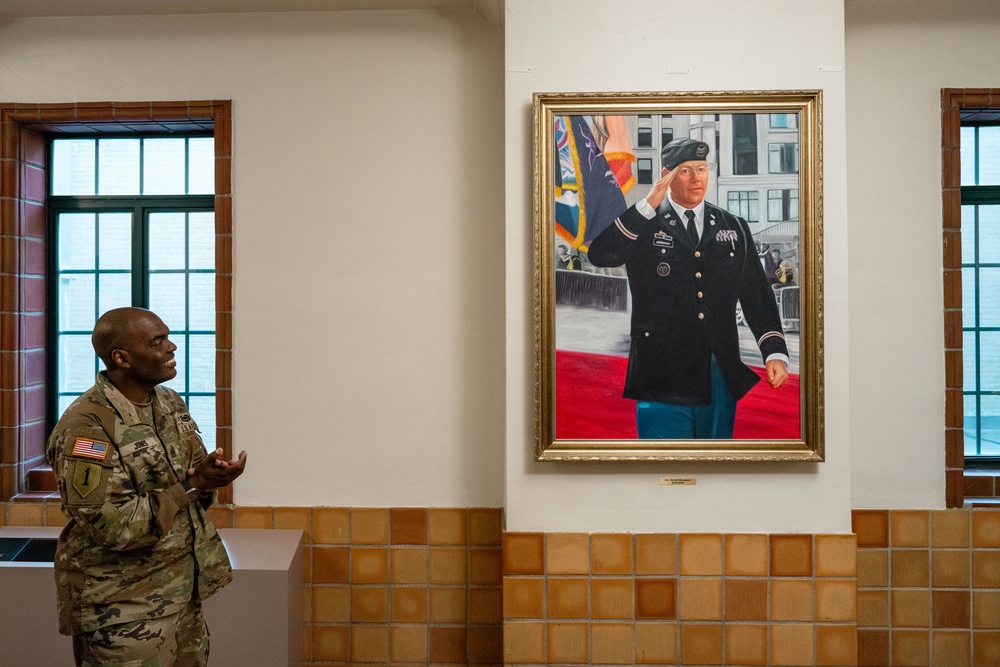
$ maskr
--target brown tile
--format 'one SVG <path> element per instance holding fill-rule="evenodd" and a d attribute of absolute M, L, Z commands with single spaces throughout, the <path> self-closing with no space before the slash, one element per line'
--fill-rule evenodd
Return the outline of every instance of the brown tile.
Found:
<path fill-rule="evenodd" d="M 858 550 L 858 585 L 862 587 L 868 586 L 873 587 L 887 587 L 889 582 L 888 551 L 884 550 Z"/>
<path fill-rule="evenodd" d="M 722 575 L 722 535 L 716 534 L 681 534 L 679 539 L 680 571 L 681 576 L 704 575 Z"/>
<path fill-rule="evenodd" d="M 996 632 L 989 632 L 977 631 L 973 633 L 973 667 L 995 667 L 1000 664 L 1000 633 Z"/>
<path fill-rule="evenodd" d="M 467 589 L 463 587 L 432 587 L 429 592 L 430 609 L 429 614 L 429 619 L 432 624 L 467 624 Z M 538 593 L 539 607 L 542 599 L 541 589 Z M 538 615 L 541 617 L 541 610 Z"/>
<path fill-rule="evenodd" d="M 967 631 L 934 630 L 931 637 L 931 665 L 942 667 L 971 667 L 972 663 L 971 650 L 971 632 Z"/>
<path fill-rule="evenodd" d="M 593 574 L 633 574 L 632 534 L 592 534 L 591 539 L 591 565 Z"/>
<path fill-rule="evenodd" d="M 318 507 L 313 510 L 313 542 L 317 544 L 348 544 L 351 540 L 351 512 L 345 507 Z"/>
<path fill-rule="evenodd" d="M 816 666 L 844 666 L 857 664 L 857 627 L 849 625 L 816 625 Z"/>
<path fill-rule="evenodd" d="M 813 664 L 814 647 L 813 634 L 813 626 L 809 624 L 775 624 L 771 626 L 770 648 L 772 665 L 781 665 L 796 666 Z"/>
<path fill-rule="evenodd" d="M 936 548 L 954 547 L 959 548 L 967 548 L 970 543 L 970 511 L 955 509 L 951 510 L 937 510 L 931 512 L 931 538 L 932 546 Z"/>
<path fill-rule="evenodd" d="M 638 623 L 635 627 L 635 638 L 636 664 L 653 664 L 657 665 L 676 664 L 677 656 L 677 623 L 665 623 L 653 622 L 651 623 Z"/>
<path fill-rule="evenodd" d="M 465 548 L 431 547 L 429 558 L 429 582 L 436 584 L 465 584 L 467 580 L 467 557 Z"/>
<path fill-rule="evenodd" d="M 427 508 L 389 508 L 389 519 L 390 543 L 394 545 L 424 545 L 428 543 L 427 535 L 428 513 Z"/>
<path fill-rule="evenodd" d="M 734 579 L 728 578 L 725 582 L 725 621 L 767 621 L 767 579 Z"/>
<path fill-rule="evenodd" d="M 349 659 L 350 633 L 350 626 L 314 626 L 312 634 L 313 656 L 317 661 L 345 661 Z"/>
<path fill-rule="evenodd" d="M 990 591 L 976 590 L 972 592 L 973 598 L 973 622 L 972 627 L 976 629 L 989 629 L 991 630 L 1000 629 L 1000 591 Z"/>
<path fill-rule="evenodd" d="M 1000 510 L 990 509 L 977 509 L 971 512 L 972 518 L 972 544 L 974 548 L 1000 548 Z"/>
<path fill-rule="evenodd" d="M 350 583 L 350 561 L 348 548 L 342 547 L 313 547 L 313 583 Z"/>
<path fill-rule="evenodd" d="M 367 545 L 388 545 L 388 510 L 384 508 L 350 508 L 350 532 L 352 544 Z"/>
<path fill-rule="evenodd" d="M 492 508 L 470 508 L 468 512 L 469 524 L 469 544 L 477 546 L 500 546 L 502 533 L 502 515 L 500 509 Z"/>
<path fill-rule="evenodd" d="M 889 635 L 889 630 L 868 630 L 858 629 L 858 667 L 883 667 L 890 664 Z"/>
<path fill-rule="evenodd" d="M 588 641 L 588 627 L 586 623 L 556 622 L 558 623 L 548 623 L 548 650 L 547 657 L 548 663 L 585 663 L 589 662 Z"/>
<path fill-rule="evenodd" d="M 231 507 L 212 506 L 208 510 L 208 517 L 217 528 L 231 528 L 235 526 L 235 513 Z"/>
<path fill-rule="evenodd" d="M 545 642 L 546 628 L 545 623 L 537 621 L 523 622 L 513 621 L 504 623 L 503 639 L 504 643 L 504 658 L 505 664 L 516 663 L 544 663 L 546 659 Z"/>
<path fill-rule="evenodd" d="M 971 581 L 970 572 L 970 550 L 952 550 L 932 549 L 932 586 L 939 588 L 949 587 L 968 588 Z"/>
<path fill-rule="evenodd" d="M 929 583 L 929 554 L 927 550 L 916 550 L 912 551 L 902 550 L 891 550 L 891 579 L 893 588 L 906 587 L 927 587 Z"/>
<path fill-rule="evenodd" d="M 970 628 L 970 591 L 951 591 L 933 590 L 932 595 L 932 628 L 943 628 L 966 629 Z"/>
<path fill-rule="evenodd" d="M 636 579 L 636 619 L 645 620 L 671 620 L 676 619 L 677 610 L 676 599 L 676 579 Z"/>
<path fill-rule="evenodd" d="M 770 612 L 772 621 L 811 621 L 814 617 L 813 594 L 813 582 L 809 580 L 779 580 L 770 581 Z"/>
<path fill-rule="evenodd" d="M 421 584 L 428 582 L 428 550 L 421 548 L 389 548 L 390 581 L 394 584 Z"/>
<path fill-rule="evenodd" d="M 925 510 L 891 510 L 890 515 L 890 526 L 891 546 L 896 547 L 925 547 L 929 545 L 929 513 Z"/>
<path fill-rule="evenodd" d="M 1000 551 L 996 550 L 974 550 L 972 553 L 972 587 L 977 588 L 1000 588 Z"/>
<path fill-rule="evenodd" d="M 636 574 L 641 575 L 670 575 L 675 574 L 677 568 L 676 561 L 677 550 L 676 545 L 678 536 L 674 534 L 637 534 L 636 539 Z"/>
<path fill-rule="evenodd" d="M 540 578 L 518 577 L 508 577 L 504 579 L 503 592 L 503 611 L 505 619 L 531 619 L 544 617 L 544 580 Z"/>
<path fill-rule="evenodd" d="M 718 665 L 723 664 L 723 624 L 682 624 L 680 630 L 680 643 L 681 665 Z"/>
<path fill-rule="evenodd" d="M 366 586 L 362 587 L 351 587 L 351 623 L 387 623 L 389 610 L 388 601 L 388 588 L 381 586 Z"/>
<path fill-rule="evenodd" d="M 473 625 L 497 625 L 503 623 L 503 597 L 501 588 L 472 588 L 468 589 L 469 597 L 469 623 Z"/>
<path fill-rule="evenodd" d="M 887 547 L 889 543 L 888 536 L 888 510 L 852 510 L 852 528 L 857 537 L 858 547 Z"/>
<path fill-rule="evenodd" d="M 424 623 L 428 621 L 427 606 L 428 591 L 425 587 L 399 586 L 391 586 L 390 591 L 390 619 L 392 623 Z"/>
<path fill-rule="evenodd" d="M 351 612 L 350 589 L 345 585 L 336 585 L 334 586 L 312 586 L 312 618 L 315 623 L 350 623 Z"/>
<path fill-rule="evenodd" d="M 812 565 L 812 535 L 770 535 L 770 570 L 771 576 L 811 576 L 813 572 Z"/>
<path fill-rule="evenodd" d="M 766 576 L 768 572 L 768 557 L 769 553 L 768 536 L 763 534 L 726 534 L 725 539 L 725 574 L 731 576 Z"/>
<path fill-rule="evenodd" d="M 680 578 L 678 612 L 679 618 L 683 620 L 721 620 L 723 611 L 722 594 L 722 578 Z"/>
<path fill-rule="evenodd" d="M 268 507 L 241 506 L 236 508 L 236 528 L 259 529 L 269 529 L 273 527 L 272 508 Z"/>
<path fill-rule="evenodd" d="M 589 617 L 589 581 L 585 578 L 550 578 L 547 582 L 547 592 L 548 618 L 584 619 Z"/>
<path fill-rule="evenodd" d="M 852 534 L 824 534 L 815 536 L 815 546 L 816 576 L 821 577 L 835 576 L 840 577 L 853 577 L 857 575 L 857 559 L 856 536 Z"/>
<path fill-rule="evenodd" d="M 44 514 L 44 525 L 50 527 L 62 527 L 68 524 L 68 518 L 63 514 L 59 505 L 55 502 L 45 503 Z"/>
<path fill-rule="evenodd" d="M 816 609 L 816 620 L 822 622 L 856 622 L 858 613 L 857 604 L 857 592 L 856 579 L 822 579 L 815 582 Z"/>
<path fill-rule="evenodd" d="M 754 624 L 726 624 L 725 629 L 725 646 L 726 664 L 737 665 L 766 665 L 768 651 L 767 626 Z"/>
<path fill-rule="evenodd" d="M 548 574 L 586 574 L 590 571 L 589 554 L 589 536 L 585 533 L 549 533 L 546 538 L 546 566 Z"/>
<path fill-rule="evenodd" d="M 930 641 L 930 635 L 928 630 L 893 630 L 891 636 L 891 647 L 892 665 L 910 667 L 930 667 L 929 657 Z"/>
<path fill-rule="evenodd" d="M 467 541 L 466 523 L 467 519 L 467 511 L 463 508 L 430 508 L 428 512 L 428 543 L 432 545 L 465 545 Z"/>
<path fill-rule="evenodd" d="M 885 589 L 879 590 L 858 590 L 858 627 L 889 627 L 889 591 Z"/>
<path fill-rule="evenodd" d="M 930 628 L 930 591 L 926 589 L 893 589 L 890 594 L 891 617 L 892 627 Z"/>
<path fill-rule="evenodd" d="M 540 575 L 544 573 L 544 533 L 523 533 L 509 532 L 503 534 L 503 573 L 509 575 Z"/>
<path fill-rule="evenodd" d="M 388 582 L 388 548 L 353 548 L 351 552 L 351 584 L 383 584 Z"/>
<path fill-rule="evenodd" d="M 499 548 L 469 549 L 469 571 L 470 583 L 476 585 L 500 585 L 502 581 L 502 554 Z"/>
<path fill-rule="evenodd" d="M 499 625 L 491 627 L 470 627 L 467 631 L 467 659 L 469 665 L 499 665 L 503 663 L 503 627 Z"/>
<path fill-rule="evenodd" d="M 284 529 L 299 530 L 303 531 L 305 544 L 312 543 L 312 510 L 308 507 L 275 507 L 273 511 L 275 529 Z"/>
<path fill-rule="evenodd" d="M 351 631 L 351 659 L 355 662 L 380 662 L 384 664 L 388 661 L 388 626 L 352 626 Z"/>
<path fill-rule="evenodd" d="M 633 579 L 591 579 L 591 618 L 596 619 L 614 620 L 634 618 Z"/>
<path fill-rule="evenodd" d="M 400 663 L 418 663 L 425 664 L 429 661 L 428 640 L 428 628 L 424 626 L 402 626 L 392 625 L 390 629 L 390 659 L 393 664 Z"/>
<path fill-rule="evenodd" d="M 614 664 L 629 665 L 634 664 L 634 646 L 633 625 L 629 623 L 593 623 L 591 627 L 592 639 L 591 664 Z"/>

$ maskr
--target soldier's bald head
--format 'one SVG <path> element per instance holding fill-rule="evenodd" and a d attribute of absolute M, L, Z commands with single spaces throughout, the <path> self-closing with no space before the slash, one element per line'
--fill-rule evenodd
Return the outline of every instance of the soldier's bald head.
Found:
<path fill-rule="evenodd" d="M 113 350 L 128 348 L 136 331 L 137 323 L 141 322 L 150 317 L 157 317 L 151 312 L 142 308 L 124 307 L 107 311 L 100 317 L 95 325 L 92 335 L 92 343 L 95 351 L 109 370 L 113 366 L 112 355 Z"/>

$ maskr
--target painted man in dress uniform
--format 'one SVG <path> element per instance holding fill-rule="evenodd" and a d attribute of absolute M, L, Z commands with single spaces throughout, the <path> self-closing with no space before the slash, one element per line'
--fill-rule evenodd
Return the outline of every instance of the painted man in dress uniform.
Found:
<path fill-rule="evenodd" d="M 92 334 L 93 347 L 108 369 L 97 376 L 96 384 L 68 407 L 50 437 L 45 455 L 57 477 L 63 512 L 70 519 L 59 537 L 55 562 L 60 632 L 72 636 L 76 665 L 84 667 L 200 667 L 207 664 L 210 640 L 201 611 L 202 600 L 230 582 L 233 576 L 226 550 L 207 513 L 216 489 L 226 486 L 245 470 L 246 452 L 227 462 L 220 448 L 208 454 L 186 405 L 177 393 L 160 385 L 176 376 L 175 346 L 168 338 L 169 330 L 156 314 L 137 308 L 119 308 L 103 314 Z"/>
<path fill-rule="evenodd" d="M 637 400 L 637 437 L 660 439 L 732 438 L 736 404 L 758 381 L 758 376 L 741 361 L 735 310 L 738 299 L 765 361 L 767 382 L 776 389 L 787 381 L 788 353 L 774 296 L 759 260 L 747 221 L 704 201 L 709 179 L 707 143 L 683 137 L 668 143 L 661 152 L 662 173 L 645 197 L 627 210 L 589 245 L 589 260 L 596 266 L 626 266 L 632 298 L 631 343 L 623 397 Z"/>

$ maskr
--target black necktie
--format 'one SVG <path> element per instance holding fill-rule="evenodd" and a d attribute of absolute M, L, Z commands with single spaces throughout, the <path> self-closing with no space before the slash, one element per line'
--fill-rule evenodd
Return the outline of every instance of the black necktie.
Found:
<path fill-rule="evenodd" d="M 687 218 L 687 230 L 693 242 L 697 244 L 698 240 L 698 234 L 695 222 L 695 212 L 691 210 L 686 210 L 685 215 Z"/>

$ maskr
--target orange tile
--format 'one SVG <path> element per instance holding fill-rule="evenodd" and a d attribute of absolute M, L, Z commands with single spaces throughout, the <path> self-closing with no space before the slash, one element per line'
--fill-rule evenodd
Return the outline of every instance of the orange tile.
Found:
<path fill-rule="evenodd" d="M 974 553 L 966 549 L 960 550 L 954 550 L 932 549 L 932 585 L 937 588 L 968 588 L 971 582 L 970 553 Z"/>
<path fill-rule="evenodd" d="M 548 633 L 548 650 L 547 657 L 548 663 L 585 663 L 589 662 L 588 639 L 588 627 L 586 623 L 576 623 L 562 622 L 560 623 L 549 623 L 547 627 Z"/>
<path fill-rule="evenodd" d="M 772 621 L 810 621 L 814 619 L 813 596 L 813 582 L 809 580 L 771 580 L 770 585 L 770 612 Z"/>
<path fill-rule="evenodd" d="M 763 621 L 767 620 L 768 583 L 766 579 L 739 579 L 727 578 L 725 582 L 725 621 Z"/>
<path fill-rule="evenodd" d="M 652 622 L 650 623 L 636 623 L 635 628 L 635 638 L 636 664 L 653 664 L 657 665 L 676 664 L 677 656 L 677 623 L 664 623 Z"/>
<path fill-rule="evenodd" d="M 930 636 L 928 630 L 893 630 L 891 634 L 891 653 L 893 665 L 905 665 L 909 667 L 930 667 L 929 657 L 930 651 Z"/>
<path fill-rule="evenodd" d="M 815 543 L 816 576 L 821 577 L 853 577 L 857 575 L 857 558 L 856 535 L 825 534 L 816 536 Z"/>
<path fill-rule="evenodd" d="M 930 627 L 930 589 L 895 589 L 890 592 L 890 599 L 892 627 L 926 628 Z"/>
<path fill-rule="evenodd" d="M 679 539 L 680 571 L 681 576 L 704 575 L 722 575 L 722 536 L 718 534 L 681 534 Z"/>
<path fill-rule="evenodd" d="M 469 588 L 469 623 L 473 625 L 498 625 L 503 623 L 502 588 Z"/>
<path fill-rule="evenodd" d="M 789 534 L 791 535 L 770 535 L 770 576 L 811 576 L 813 572 L 812 563 L 812 535 Z"/>
<path fill-rule="evenodd" d="M 973 609 L 972 614 L 973 628 L 978 629 L 1000 629 L 1000 591 L 990 591 L 976 590 L 972 592 L 973 598 Z"/>
<path fill-rule="evenodd" d="M 681 624 L 680 633 L 680 646 L 681 664 L 688 665 L 718 665 L 723 664 L 723 624 Z"/>
<path fill-rule="evenodd" d="M 313 539 L 315 544 L 348 544 L 350 540 L 350 512 L 348 508 L 316 507 L 313 511 Z"/>
<path fill-rule="evenodd" d="M 549 533 L 546 537 L 546 547 L 547 553 L 546 566 L 548 574 L 586 574 L 590 571 L 589 554 L 589 536 L 585 533 Z"/>
<path fill-rule="evenodd" d="M 540 578 L 518 577 L 508 577 L 504 579 L 503 592 L 503 611 L 505 619 L 531 619 L 544 617 L 544 580 Z"/>
<path fill-rule="evenodd" d="M 422 584 L 428 582 L 428 550 L 423 548 L 389 548 L 390 581 L 394 584 Z"/>
<path fill-rule="evenodd" d="M 852 625 L 816 625 L 816 665 L 821 666 L 840 667 L 848 665 L 857 665 L 857 628 Z"/>
<path fill-rule="evenodd" d="M 550 578 L 547 582 L 547 599 L 548 617 L 555 619 L 583 619 L 589 617 L 589 580 L 584 578 Z"/>
<path fill-rule="evenodd" d="M 502 581 L 502 554 L 499 548 L 469 549 L 469 573 L 470 583 L 474 585 L 500 585 Z"/>
<path fill-rule="evenodd" d="M 933 590 L 932 595 L 932 628 L 943 628 L 966 629 L 970 628 L 970 591 L 953 591 Z"/>
<path fill-rule="evenodd" d="M 63 527 L 68 524 L 68 519 L 62 512 L 58 502 L 46 502 L 44 506 L 44 525 L 48 527 Z"/>
<path fill-rule="evenodd" d="M 939 631 L 932 631 L 931 640 L 931 665 L 950 667 L 972 667 L 971 647 L 972 634 L 968 631 Z"/>
<path fill-rule="evenodd" d="M 1000 548 L 1000 510 L 990 509 L 976 509 L 971 512 L 972 518 L 972 544 L 974 548 Z"/>
<path fill-rule="evenodd" d="M 614 664 L 629 665 L 634 664 L 634 648 L 633 625 L 629 623 L 593 623 L 591 627 L 592 639 L 591 664 Z"/>
<path fill-rule="evenodd" d="M 383 545 L 388 544 L 388 510 L 384 508 L 350 508 L 350 535 L 352 544 L 371 545 Z"/>
<path fill-rule="evenodd" d="M 545 623 L 537 621 L 525 622 L 512 621 L 504 624 L 503 640 L 504 644 L 504 664 L 515 663 L 545 663 L 545 644 L 546 628 Z"/>
<path fill-rule="evenodd" d="M 640 575 L 670 575 L 675 574 L 677 569 L 676 558 L 677 551 L 676 544 L 678 537 L 674 534 L 637 534 L 636 539 L 636 573 Z"/>
<path fill-rule="evenodd" d="M 974 550 L 972 553 L 972 587 L 977 588 L 1000 588 L 1000 551 L 996 550 Z"/>
<path fill-rule="evenodd" d="M 973 633 L 973 646 L 974 658 L 973 667 L 995 667 L 1000 664 L 1000 633 L 996 632 L 989 632 L 977 631 Z"/>
<path fill-rule="evenodd" d="M 273 511 L 275 529 L 284 529 L 299 530 L 303 531 L 305 544 L 312 543 L 312 509 L 308 507 L 275 507 Z"/>
<path fill-rule="evenodd" d="M 890 539 L 892 547 L 927 547 L 930 543 L 930 518 L 927 510 L 890 510 Z"/>
<path fill-rule="evenodd" d="M 312 618 L 315 623 L 345 623 L 350 622 L 350 590 L 348 586 L 337 585 L 333 586 L 312 586 Z"/>
<path fill-rule="evenodd" d="M 273 512 L 271 507 L 267 506 L 244 506 L 240 507 L 236 507 L 236 528 L 259 529 L 271 529 L 273 526 Z"/>
<path fill-rule="evenodd" d="M 766 665 L 768 649 L 767 626 L 754 624 L 726 624 L 725 629 L 725 646 L 726 664 L 739 665 Z"/>
<path fill-rule="evenodd" d="M 465 545 L 467 541 L 466 525 L 467 521 L 467 511 L 463 508 L 430 508 L 428 512 L 428 543 L 432 545 Z"/>
<path fill-rule="evenodd" d="M 858 573 L 857 574 L 859 587 L 887 587 L 889 582 L 888 567 L 889 558 L 887 550 L 859 550 L 857 560 Z"/>
<path fill-rule="evenodd" d="M 858 626 L 867 628 L 874 627 L 889 627 L 889 590 L 882 589 L 880 590 L 858 590 Z"/>
<path fill-rule="evenodd" d="M 390 626 L 390 660 L 394 663 L 425 663 L 429 660 L 428 643 L 428 628 L 424 626 L 395 626 Z"/>
<path fill-rule="evenodd" d="M 313 586 L 308 584 L 303 586 L 302 603 L 303 622 L 307 624 L 313 622 L 313 612 L 314 602 L 313 597 L 314 595 Z"/>
<path fill-rule="evenodd" d="M 891 550 L 891 579 L 893 588 L 906 587 L 929 587 L 929 552 L 925 550 Z"/>
<path fill-rule="evenodd" d="M 677 610 L 676 605 L 676 579 L 637 579 L 636 584 L 636 619 L 647 620 L 671 620 L 676 619 Z"/>
<path fill-rule="evenodd" d="M 725 574 L 731 576 L 766 576 L 768 572 L 768 536 L 763 534 L 726 534 L 725 539 Z"/>
<path fill-rule="evenodd" d="M 970 512 L 962 509 L 953 509 L 949 510 L 936 510 L 931 512 L 931 542 L 933 547 L 940 548 L 952 547 L 961 548 L 967 548 L 970 544 Z"/>
<path fill-rule="evenodd" d="M 815 582 L 816 611 L 816 620 L 821 622 L 825 621 L 830 622 L 838 621 L 853 622 L 857 621 L 857 592 L 856 579 L 822 579 Z"/>
<path fill-rule="evenodd" d="M 235 527 L 235 513 L 233 509 L 229 507 L 213 506 L 208 509 L 208 517 L 216 528 L 231 528 Z M 2 513 L 0 513 L 0 525 L 2 525 Z"/>
<path fill-rule="evenodd" d="M 432 587 L 429 592 L 430 607 L 429 618 L 431 624 L 467 624 L 467 589 L 463 587 Z M 541 590 L 538 594 L 539 601 L 541 601 Z"/>
<path fill-rule="evenodd" d="M 857 536 L 857 547 L 887 547 L 889 543 L 888 536 L 888 510 L 852 510 L 852 523 L 853 531 Z"/>
<path fill-rule="evenodd" d="M 315 547 L 312 549 L 313 555 L 313 583 L 350 583 L 349 549 L 345 547 Z"/>
<path fill-rule="evenodd" d="M 503 534 L 503 552 L 502 557 L 504 574 L 513 575 L 519 574 L 526 575 L 540 575 L 544 573 L 544 533 L 523 533 L 509 532 Z"/>
<path fill-rule="evenodd" d="M 469 544 L 477 546 L 500 546 L 502 533 L 502 514 L 500 509 L 492 508 L 470 508 L 468 512 L 469 528 Z"/>
<path fill-rule="evenodd" d="M 390 543 L 394 545 L 424 545 L 428 543 L 428 510 L 424 508 L 389 508 L 389 519 Z"/>
<path fill-rule="evenodd" d="M 391 586 L 390 591 L 390 622 L 395 623 L 424 623 L 428 621 L 427 606 L 428 589 L 424 587 L 402 586 Z"/>
<path fill-rule="evenodd" d="M 876 667 L 890 664 L 889 635 L 889 630 L 870 630 L 858 629 L 858 665 Z"/>
<path fill-rule="evenodd" d="M 465 548 L 431 547 L 429 555 L 429 582 L 436 584 L 465 584 L 467 580 L 467 556 Z"/>
<path fill-rule="evenodd" d="M 388 623 L 388 588 L 381 586 L 351 587 L 351 623 Z"/>
<path fill-rule="evenodd" d="M 771 628 L 770 647 L 772 665 L 779 665 L 796 666 L 813 664 L 814 647 L 813 634 L 813 626 L 809 624 L 773 624 Z"/>
<path fill-rule="evenodd" d="M 351 659 L 356 662 L 380 662 L 384 664 L 388 661 L 388 641 L 389 637 L 388 626 L 352 626 L 351 631 Z"/>
<path fill-rule="evenodd" d="M 591 566 L 593 574 L 633 574 L 633 563 L 632 534 L 592 534 L 591 539 Z"/>
<path fill-rule="evenodd" d="M 467 631 L 467 659 L 469 665 L 499 665 L 503 663 L 503 628 L 500 624 L 492 627 L 470 627 Z"/>
<path fill-rule="evenodd" d="M 312 634 L 313 656 L 316 661 L 345 661 L 349 659 L 350 631 L 349 626 L 314 626 Z"/>
<path fill-rule="evenodd" d="M 595 619 L 634 619 L 633 584 L 633 579 L 591 579 L 591 616 Z"/>
<path fill-rule="evenodd" d="M 388 582 L 388 559 L 389 551 L 385 548 L 353 548 L 351 552 L 351 584 L 383 584 Z"/>
<path fill-rule="evenodd" d="M 681 620 L 721 620 L 723 611 L 722 600 L 722 578 L 680 578 L 678 613 Z"/>

